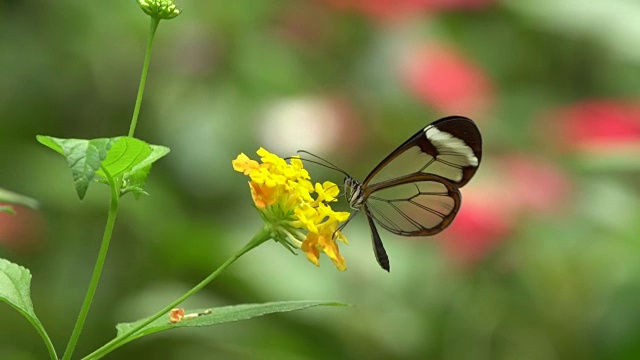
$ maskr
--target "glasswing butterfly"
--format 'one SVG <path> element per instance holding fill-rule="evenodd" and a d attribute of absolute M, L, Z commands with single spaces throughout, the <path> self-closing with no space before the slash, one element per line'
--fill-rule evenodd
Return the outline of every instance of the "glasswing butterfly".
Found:
<path fill-rule="evenodd" d="M 377 229 L 376 224 L 395 234 L 405 236 L 429 236 L 439 233 L 451 224 L 461 205 L 461 195 L 459 189 L 468 183 L 475 173 L 480 163 L 482 152 L 482 142 L 480 133 L 476 125 L 471 119 L 460 116 L 450 116 L 437 120 L 420 130 L 397 148 L 374 168 L 361 184 L 334 165 L 325 161 L 330 167 L 339 171 L 346 175 L 344 182 L 348 204 L 357 212 L 363 211 L 367 218 L 371 231 L 374 252 L 378 263 L 383 269 L 390 271 L 389 259 Z M 345 222 L 340 229 L 344 228 Z"/>

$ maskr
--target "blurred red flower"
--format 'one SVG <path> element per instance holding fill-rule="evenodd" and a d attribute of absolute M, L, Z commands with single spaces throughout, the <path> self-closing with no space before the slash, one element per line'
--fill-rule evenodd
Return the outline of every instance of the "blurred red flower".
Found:
<path fill-rule="evenodd" d="M 569 176 L 548 160 L 528 155 L 512 155 L 500 159 L 501 173 L 507 176 L 510 183 L 508 188 L 516 209 L 520 212 L 533 212 L 539 214 L 556 214 L 564 208 L 565 202 L 569 199 L 571 191 L 571 182 Z"/>
<path fill-rule="evenodd" d="M 44 242 L 45 225 L 40 213 L 37 211 L 17 205 L 11 205 L 16 214 L 0 213 L 0 246 L 13 251 L 27 253 L 39 249 Z"/>
<path fill-rule="evenodd" d="M 494 87 L 484 70 L 454 50 L 435 46 L 427 46 L 410 53 L 401 70 L 401 75 L 406 85 L 420 100 L 433 107 L 439 112 L 449 114 L 464 114 L 472 117 L 484 114 L 494 103 Z"/>
<path fill-rule="evenodd" d="M 456 263 L 464 266 L 475 264 L 487 255 L 511 233 L 514 227 L 515 218 L 506 204 L 494 200 L 469 197 L 465 197 L 464 203 L 455 220 L 442 236 L 444 249 L 448 256 Z"/>
<path fill-rule="evenodd" d="M 449 10 L 475 10 L 484 8 L 494 3 L 496 0 L 322 0 L 337 9 L 344 10 L 352 10 L 357 11 L 369 16 L 385 20 L 402 18 L 413 14 L 422 12 L 424 13 Z"/>
<path fill-rule="evenodd" d="M 558 136 L 553 140 L 558 143 L 561 149 L 572 151 L 615 151 L 633 148 L 640 151 L 640 104 L 609 100 L 590 100 L 555 111 L 550 118 L 553 123 L 551 125 Z"/>
<path fill-rule="evenodd" d="M 476 263 L 484 258 L 503 241 L 507 239 L 515 229 L 518 220 L 524 216 L 533 214 L 537 216 L 548 214 L 556 216 L 570 196 L 571 184 L 567 175 L 547 160 L 526 155 L 511 155 L 499 158 L 492 164 L 483 164 L 483 173 L 493 175 L 477 178 L 463 189 L 463 202 L 460 210 L 452 225 L 444 231 L 441 237 L 445 251 L 455 263 L 468 266 Z"/>

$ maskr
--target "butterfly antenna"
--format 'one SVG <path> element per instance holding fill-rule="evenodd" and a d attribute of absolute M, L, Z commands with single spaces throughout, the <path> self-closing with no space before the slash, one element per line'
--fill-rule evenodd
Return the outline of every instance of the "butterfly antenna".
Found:
<path fill-rule="evenodd" d="M 286 160 L 290 160 L 293 158 L 298 158 L 301 160 L 322 166 L 339 172 L 343 174 L 348 177 L 350 177 L 350 175 L 341 169 L 325 160 L 326 164 L 324 163 L 313 160 L 297 157 L 287 157 L 283 159 Z M 346 186 L 343 184 L 337 185 L 339 184 L 334 184 L 334 186 L 339 188 L 343 190 L 342 191 L 337 197 L 338 198 L 342 197 L 346 197 Z M 307 153 L 306 151 L 298 151 L 301 152 Z M 313 156 L 318 156 L 308 153 Z"/>
<path fill-rule="evenodd" d="M 327 164 L 331 167 L 335 169 L 339 169 L 339 167 L 325 159 L 319 156 L 305 150 L 298 150 L 297 153 L 301 153 L 309 155 Z"/>
<path fill-rule="evenodd" d="M 337 171 L 346 176 L 351 177 L 348 173 L 332 163 L 325 159 L 319 156 L 304 150 L 298 150 L 297 153 L 300 154 L 305 154 L 311 156 L 317 160 L 313 160 L 308 158 L 304 158 L 300 157 L 301 160 L 318 165 Z"/>

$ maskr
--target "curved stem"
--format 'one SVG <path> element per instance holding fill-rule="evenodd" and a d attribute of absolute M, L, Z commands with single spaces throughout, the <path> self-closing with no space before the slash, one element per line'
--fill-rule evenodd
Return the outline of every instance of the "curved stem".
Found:
<path fill-rule="evenodd" d="M 148 39 L 144 62 L 141 76 L 139 84 L 138 92 L 130 126 L 128 134 L 129 137 L 133 137 L 136 127 L 146 82 L 146 79 L 149 67 L 150 59 L 154 36 L 159 23 L 160 19 L 151 18 L 150 31 Z"/>
<path fill-rule="evenodd" d="M 135 327 L 126 333 L 112 340 L 90 354 L 83 358 L 83 360 L 94 359 L 98 359 L 130 341 L 132 336 L 145 327 L 157 319 L 164 315 L 188 298 L 196 293 L 207 285 L 216 278 L 223 271 L 244 254 L 271 238 L 271 232 L 266 226 L 250 241 L 240 250 L 228 259 L 219 267 L 203 280 L 187 292 L 140 324 Z"/>
<path fill-rule="evenodd" d="M 50 338 L 46 332 L 43 326 L 37 318 L 35 319 L 29 316 L 25 316 L 27 319 L 34 327 L 43 340 L 46 347 L 52 360 L 59 360 L 54 346 Z M 22 310 L 16 309 L 20 312 L 24 314 Z"/>
<path fill-rule="evenodd" d="M 90 283 L 81 309 L 63 357 L 63 360 L 70 360 L 81 333 L 93 299 L 97 288 L 108 250 L 109 245 L 115 224 L 119 202 L 119 189 L 113 179 L 109 178 L 111 190 L 111 198 L 107 221 L 101 245 Z"/>

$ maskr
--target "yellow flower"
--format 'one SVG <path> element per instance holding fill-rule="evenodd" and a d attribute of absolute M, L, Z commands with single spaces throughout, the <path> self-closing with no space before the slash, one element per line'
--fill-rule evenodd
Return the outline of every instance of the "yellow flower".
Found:
<path fill-rule="evenodd" d="M 337 240 L 347 244 L 346 239 L 338 229 L 340 223 L 346 221 L 350 214 L 346 212 L 336 212 L 326 203 L 335 201 L 339 193 L 339 187 L 331 182 L 311 184 L 309 173 L 304 169 L 302 161 L 296 157 L 291 158 L 290 163 L 260 147 L 257 153 L 261 158 L 261 164 L 241 153 L 232 163 L 234 169 L 250 177 L 249 185 L 254 203 L 269 229 L 272 238 L 289 249 L 301 249 L 312 263 L 319 267 L 319 257 L 320 251 L 324 252 L 341 272 L 346 270 L 345 258 L 340 254 Z"/>
<path fill-rule="evenodd" d="M 239 171 L 244 173 L 244 175 L 248 175 L 252 171 L 259 168 L 259 165 L 257 161 L 251 159 L 242 152 L 232 163 L 234 170 Z"/>
<path fill-rule="evenodd" d="M 308 259 L 317 266 L 319 266 L 319 249 L 322 249 L 329 257 L 337 268 L 338 270 L 342 271 L 346 270 L 346 265 L 344 257 L 339 252 L 339 248 L 336 242 L 331 237 L 331 233 L 323 233 L 319 234 L 313 233 L 309 233 L 306 240 L 302 245 L 302 249 L 305 253 Z"/>
<path fill-rule="evenodd" d="M 330 202 L 337 201 L 336 197 L 337 197 L 339 193 L 339 189 L 337 185 L 331 182 L 327 181 L 322 184 L 316 183 L 315 186 L 315 190 L 318 195 L 316 201 L 319 202 Z"/>

